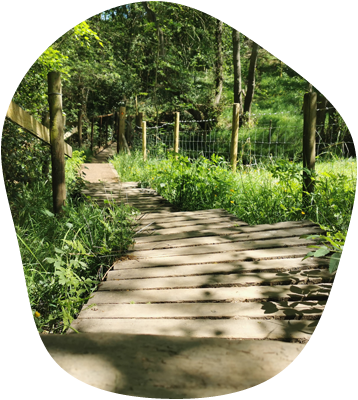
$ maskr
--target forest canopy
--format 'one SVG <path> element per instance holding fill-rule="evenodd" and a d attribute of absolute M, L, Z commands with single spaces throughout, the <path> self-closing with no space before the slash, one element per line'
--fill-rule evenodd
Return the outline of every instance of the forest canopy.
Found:
<path fill-rule="evenodd" d="M 232 83 L 235 68 L 233 38 L 233 32 L 236 25 L 242 82 L 241 94 L 247 96 L 251 57 L 256 39 L 258 52 L 255 73 L 256 85 L 260 85 L 260 77 L 266 73 L 299 77 L 306 82 L 306 89 L 318 91 L 319 102 L 331 105 L 356 101 L 356 65 L 357 53 L 356 24 L 357 6 L 355 1 L 337 2 L 299 2 L 295 1 L 241 2 L 196 2 L 176 1 L 172 2 L 96 1 L 23 2 L 5 1 L 2 5 L 2 91 L 24 108 L 40 116 L 47 109 L 46 74 L 54 69 L 63 75 L 64 109 L 70 122 L 76 120 L 79 108 L 83 109 L 86 119 L 95 114 L 103 114 L 117 107 L 122 100 L 131 101 L 137 96 L 143 108 L 149 115 L 187 109 L 194 117 L 205 117 L 218 114 L 223 103 L 232 103 L 234 99 L 234 88 L 222 91 L 222 85 Z M 254 3 L 259 21 L 255 25 Z"/>

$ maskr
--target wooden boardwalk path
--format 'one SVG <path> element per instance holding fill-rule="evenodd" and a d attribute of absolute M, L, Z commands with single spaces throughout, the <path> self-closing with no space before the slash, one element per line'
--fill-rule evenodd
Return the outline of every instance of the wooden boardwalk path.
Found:
<path fill-rule="evenodd" d="M 85 192 L 102 204 L 106 198 L 131 204 L 140 210 L 141 215 L 138 219 L 136 242 L 126 258 L 117 262 L 72 325 L 81 335 L 70 332 L 66 339 L 70 346 L 76 347 L 81 336 L 88 348 L 93 341 L 86 342 L 86 335 L 98 334 L 113 354 L 120 354 L 114 343 L 127 343 L 128 347 L 122 351 L 131 355 L 144 383 L 139 387 L 134 383 L 109 389 L 118 393 L 149 397 L 181 398 L 210 396 L 230 393 L 256 385 L 274 376 L 295 359 L 313 333 L 325 306 L 332 284 L 332 276 L 328 271 L 327 260 L 315 259 L 301 260 L 309 251 L 308 245 L 315 242 L 300 238 L 301 235 L 319 233 L 319 227 L 308 221 L 249 226 L 224 210 L 219 209 L 190 212 L 177 211 L 164 199 L 152 190 L 138 188 L 136 182 L 120 183 L 110 164 L 103 164 L 101 174 L 105 169 L 107 178 L 99 182 L 95 176 L 89 183 Z M 121 356 L 120 371 L 130 368 Z M 239 374 L 239 380 L 231 380 L 232 372 Z M 185 363 L 178 355 L 185 354 Z M 141 364 L 137 352 L 143 356 Z M 183 373 L 183 364 L 188 374 Z M 162 362 L 169 365 L 163 368 Z"/>
<path fill-rule="evenodd" d="M 91 176 L 89 168 L 89 183 L 85 192 L 103 205 L 106 199 L 131 204 L 143 213 L 138 220 L 136 242 L 127 260 L 118 261 L 89 303 L 96 305 L 82 311 L 73 326 L 81 332 L 115 332 L 135 334 L 149 334 L 200 337 L 220 337 L 240 339 L 269 339 L 306 342 L 312 334 L 325 305 L 331 286 L 332 277 L 327 268 L 327 261 L 318 259 L 301 260 L 309 250 L 308 245 L 315 242 L 300 238 L 301 235 L 319 233 L 319 228 L 308 221 L 249 226 L 224 210 L 209 210 L 190 212 L 178 212 L 167 201 L 150 189 L 142 189 L 134 182 L 120 183 L 118 177 L 110 164 L 95 164 L 97 170 L 101 167 L 100 173 L 103 181 L 97 183 Z"/>

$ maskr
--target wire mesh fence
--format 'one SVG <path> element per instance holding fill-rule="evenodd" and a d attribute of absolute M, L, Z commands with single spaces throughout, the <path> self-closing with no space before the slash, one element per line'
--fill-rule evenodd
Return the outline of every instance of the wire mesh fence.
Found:
<path fill-rule="evenodd" d="M 284 124 L 272 123 L 239 128 L 238 158 L 243 164 L 252 165 L 278 158 L 284 158 L 293 160 L 302 158 L 302 143 L 303 121 L 299 121 L 295 124 L 290 123 Z M 229 161 L 230 157 L 231 137 L 231 130 L 203 129 L 200 121 L 185 121 L 180 123 L 179 146 L 179 153 L 192 159 L 196 159 L 200 156 L 210 159 L 213 154 L 220 156 Z M 316 127 L 316 155 L 322 155 L 328 153 L 345 157 L 355 157 L 355 150 L 353 141 L 349 131 L 333 124 L 324 124 Z M 165 158 L 169 152 L 174 150 L 174 123 L 168 123 L 161 125 L 147 127 L 147 152 L 150 157 Z M 142 150 L 142 128 L 135 125 L 130 145 L 133 150 Z"/>

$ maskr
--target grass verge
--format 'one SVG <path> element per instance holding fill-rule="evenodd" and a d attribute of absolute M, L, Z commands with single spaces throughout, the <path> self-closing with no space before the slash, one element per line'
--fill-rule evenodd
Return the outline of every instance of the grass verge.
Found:
<path fill-rule="evenodd" d="M 101 208 L 89 198 L 81 196 L 80 188 L 83 184 L 78 175 L 78 168 L 84 160 L 83 153 L 74 152 L 72 159 L 66 161 L 67 202 L 61 214 L 55 216 L 51 211 L 52 196 L 50 182 L 39 182 L 31 186 L 21 184 L 18 188 L 18 195 L 10 203 L 21 254 L 30 303 L 37 327 L 40 332 L 62 333 L 71 327 L 72 321 L 96 288 L 102 277 L 115 260 L 124 254 L 133 241 L 134 232 L 131 224 L 135 214 L 132 208 L 108 203 L 106 208 Z"/>

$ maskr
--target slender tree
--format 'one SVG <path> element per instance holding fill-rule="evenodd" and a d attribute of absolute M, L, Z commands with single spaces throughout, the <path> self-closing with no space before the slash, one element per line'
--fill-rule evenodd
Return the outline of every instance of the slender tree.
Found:
<path fill-rule="evenodd" d="M 251 112 L 251 108 L 253 99 L 255 84 L 255 73 L 257 62 L 258 52 L 258 48 L 259 48 L 258 44 L 252 41 L 252 50 L 250 60 L 249 71 L 248 78 L 247 91 L 244 104 L 244 113 L 246 113 L 250 114 Z"/>
<path fill-rule="evenodd" d="M 218 106 L 220 102 L 222 93 L 223 85 L 223 60 L 222 45 L 223 23 L 222 21 L 217 20 L 216 31 L 216 59 L 215 72 L 216 78 L 215 87 L 215 91 L 214 106 Z"/>
<path fill-rule="evenodd" d="M 233 50 L 233 58 L 234 80 L 234 103 L 238 103 L 242 107 L 242 90 L 241 71 L 240 48 L 240 32 L 232 28 Z"/>

